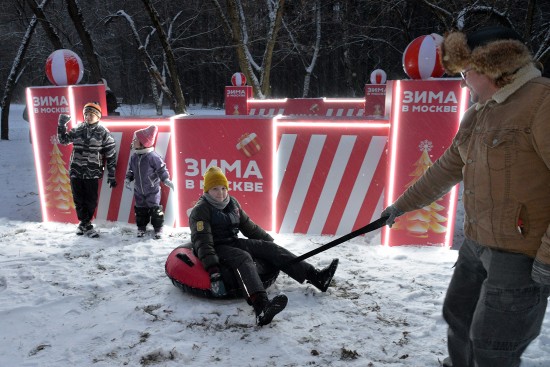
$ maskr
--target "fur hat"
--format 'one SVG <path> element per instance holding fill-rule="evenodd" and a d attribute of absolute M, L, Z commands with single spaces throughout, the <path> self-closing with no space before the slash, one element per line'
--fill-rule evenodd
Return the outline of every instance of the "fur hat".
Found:
<path fill-rule="evenodd" d="M 215 166 L 213 166 L 208 169 L 204 175 L 204 193 L 208 192 L 212 188 L 216 186 L 224 186 L 229 189 L 228 182 L 226 177 L 220 168 Z"/>
<path fill-rule="evenodd" d="M 88 112 L 90 112 L 94 114 L 95 114 L 100 120 L 102 115 L 101 108 L 101 107 L 98 102 L 88 102 L 90 103 L 86 103 L 83 108 L 83 115 L 87 113 Z"/>
<path fill-rule="evenodd" d="M 146 128 L 138 130 L 134 133 L 134 137 L 145 147 L 148 148 L 153 146 L 154 145 L 158 130 L 158 126 L 151 125 Z"/>
<path fill-rule="evenodd" d="M 470 34 L 466 34 L 457 31 L 446 34 L 440 47 L 441 60 L 448 74 L 456 74 L 469 67 L 495 80 L 507 75 L 512 75 L 520 68 L 533 61 L 532 56 L 519 34 L 512 29 L 499 26 L 493 26 L 478 30 Z"/>

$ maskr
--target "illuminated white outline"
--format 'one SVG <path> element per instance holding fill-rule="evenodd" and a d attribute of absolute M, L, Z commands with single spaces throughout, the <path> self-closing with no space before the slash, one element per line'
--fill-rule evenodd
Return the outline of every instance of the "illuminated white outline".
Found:
<path fill-rule="evenodd" d="M 397 144 L 400 119 L 401 99 L 395 97 L 400 95 L 401 81 L 395 81 L 395 88 L 392 94 L 392 101 L 395 101 L 392 111 L 393 122 L 394 128 L 391 129 L 390 142 L 390 147 L 391 151 L 390 156 L 389 182 L 388 183 L 387 199 L 385 201 L 385 207 L 394 202 L 394 192 L 396 157 Z M 453 237 L 450 235 L 454 233 L 457 202 L 456 198 L 458 193 L 458 185 L 455 185 L 449 192 L 449 206 L 447 212 L 447 221 L 448 225 L 444 241 L 444 248 L 451 248 Z M 458 120 L 456 126 L 458 130 L 464 114 L 468 106 L 468 88 L 462 88 L 460 95 Z M 384 226 L 383 247 L 389 247 L 390 235 L 390 230 L 388 226 Z"/>

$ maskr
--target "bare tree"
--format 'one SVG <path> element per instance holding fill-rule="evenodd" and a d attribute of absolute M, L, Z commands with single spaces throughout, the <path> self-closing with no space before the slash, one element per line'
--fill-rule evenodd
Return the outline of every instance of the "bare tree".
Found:
<path fill-rule="evenodd" d="M 271 87 L 270 80 L 273 51 L 276 43 L 277 35 L 281 25 L 285 0 L 266 0 L 268 24 L 264 40 L 265 45 L 260 63 L 256 62 L 250 49 L 247 22 L 244 9 L 241 0 L 227 0 L 227 15 L 224 11 L 218 0 L 212 0 L 213 3 L 217 10 L 227 35 L 236 49 L 237 59 L 241 70 L 246 76 L 251 83 L 255 94 L 259 98 L 265 98 L 271 95 Z"/>
<path fill-rule="evenodd" d="M 32 36 L 35 30 L 39 18 L 35 14 L 32 18 L 22 39 L 16 56 L 13 61 L 11 70 L 7 79 L 2 100 L 0 106 L 2 111 L 1 114 L 0 140 L 9 140 L 9 107 L 11 103 L 13 89 L 19 77 L 19 73 L 21 72 L 22 65 L 22 61 L 27 51 Z M 45 7 L 49 0 L 43 0 L 39 6 L 42 10 Z"/>
<path fill-rule="evenodd" d="M 93 40 L 87 27 L 77 0 L 67 0 L 67 4 L 68 12 L 72 20 L 83 46 L 84 55 L 89 64 L 91 71 L 91 75 L 95 82 L 99 81 L 102 75 L 98 58 L 94 50 Z"/>
<path fill-rule="evenodd" d="M 173 91 L 173 107 L 176 114 L 181 114 L 186 112 L 186 105 L 185 100 L 179 79 L 176 62 L 168 37 L 162 26 L 159 16 L 151 1 L 149 0 L 142 0 L 153 24 L 162 46 L 166 58 L 166 62 L 172 83 Z"/>

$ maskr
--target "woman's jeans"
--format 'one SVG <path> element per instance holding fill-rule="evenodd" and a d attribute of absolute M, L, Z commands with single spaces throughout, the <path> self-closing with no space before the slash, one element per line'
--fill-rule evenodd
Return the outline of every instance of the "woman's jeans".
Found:
<path fill-rule="evenodd" d="M 521 355 L 527 347 L 540 333 L 546 309 L 550 288 L 536 283 L 531 279 L 531 270 L 534 259 L 522 254 L 499 251 L 480 245 L 474 241 L 466 239 L 459 251 L 459 255 L 443 306 L 443 315 L 448 325 L 448 350 L 454 367 L 516 367 L 520 365 Z"/>

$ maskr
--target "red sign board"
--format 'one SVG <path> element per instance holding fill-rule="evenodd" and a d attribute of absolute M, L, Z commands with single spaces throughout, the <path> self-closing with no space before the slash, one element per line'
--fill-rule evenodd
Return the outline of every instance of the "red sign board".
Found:
<path fill-rule="evenodd" d="M 214 165 L 220 167 L 230 182 L 229 193 L 236 198 L 253 221 L 267 230 L 271 230 L 272 190 L 273 131 L 271 118 L 219 116 L 189 116 L 175 118 L 173 122 L 174 144 L 174 156 L 176 165 L 173 169 L 176 182 L 180 206 L 179 226 L 188 226 L 188 215 L 203 191 L 203 175 L 210 166 Z"/>
<path fill-rule="evenodd" d="M 69 114 L 73 117 L 68 126 L 70 128 L 83 119 L 82 109 L 85 102 L 76 103 L 73 101 L 98 101 L 98 85 L 81 85 L 75 93 L 72 89 L 76 86 L 55 86 L 27 88 L 27 102 L 38 183 L 43 220 L 61 222 L 78 222 L 74 209 L 68 169 L 72 146 L 65 146 L 60 144 L 57 137 L 57 130 L 59 114 Z M 105 97 L 100 101 L 102 109 L 106 109 Z"/>
<path fill-rule="evenodd" d="M 250 86 L 226 86 L 225 89 L 225 110 L 226 115 L 248 115 L 248 100 L 253 97 L 253 88 Z"/>
<path fill-rule="evenodd" d="M 392 110 L 390 120 L 391 124 L 389 150 L 391 158 L 388 171 L 386 195 L 386 205 L 390 204 L 411 185 L 438 159 L 451 143 L 460 123 L 461 117 L 468 105 L 467 89 L 461 89 L 459 80 L 452 79 L 390 81 L 388 86 L 392 94 Z M 389 245 L 428 244 L 449 246 L 453 231 L 457 198 L 457 187 L 432 204 L 416 211 L 408 213 L 398 218 L 391 231 L 387 226 L 383 233 L 383 243 Z"/>

